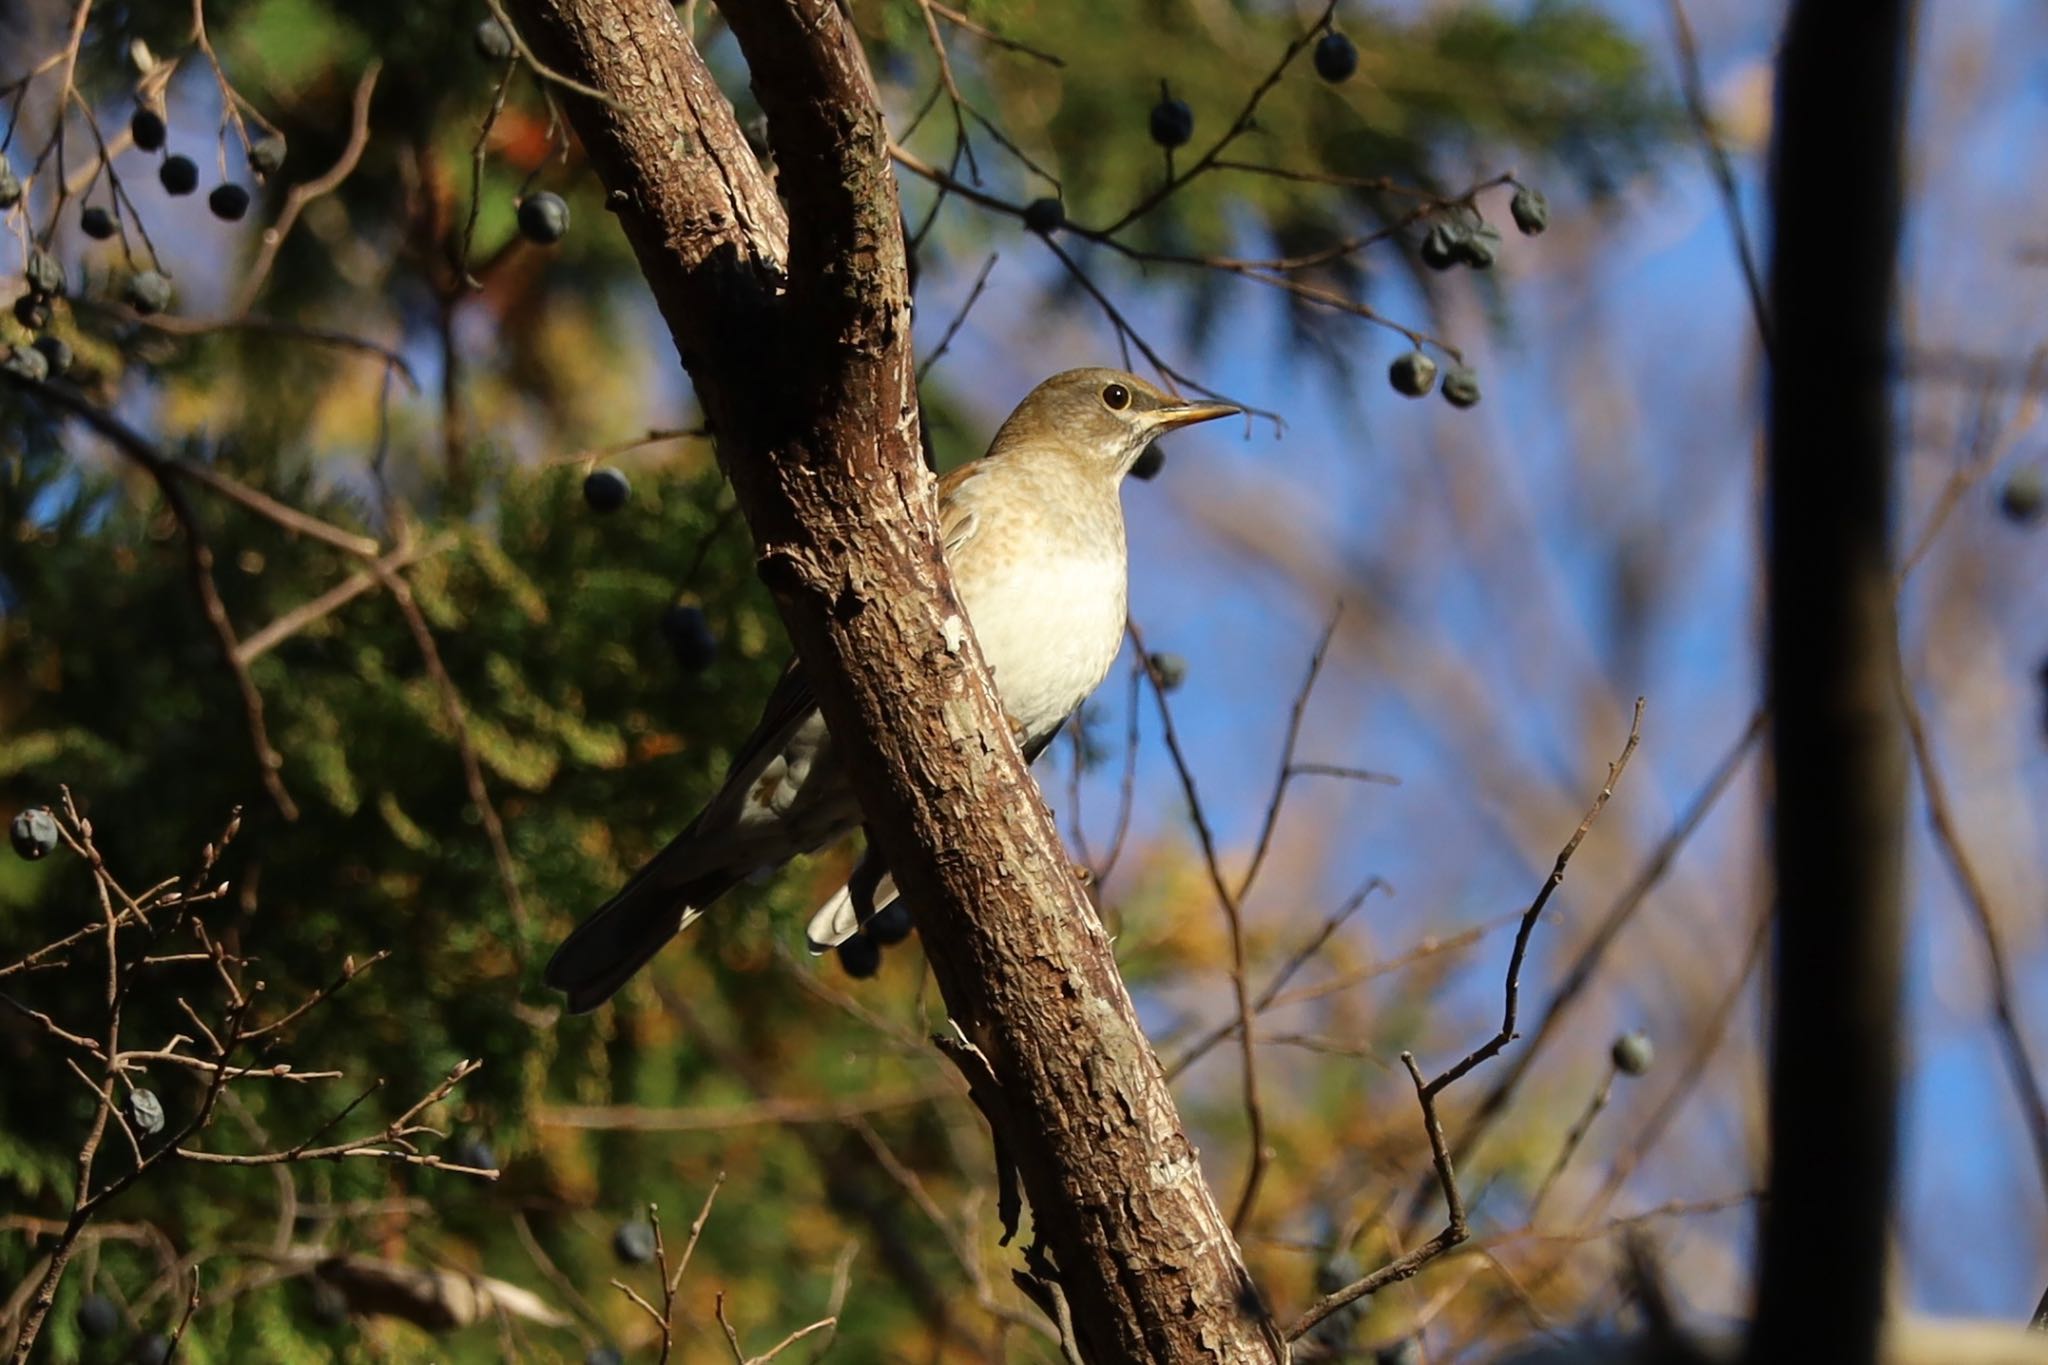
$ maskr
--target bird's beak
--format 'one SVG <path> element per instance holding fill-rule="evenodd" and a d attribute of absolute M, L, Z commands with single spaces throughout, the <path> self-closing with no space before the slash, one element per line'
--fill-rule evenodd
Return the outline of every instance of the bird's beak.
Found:
<path fill-rule="evenodd" d="M 1162 432 L 1219 418 L 1241 414 L 1242 408 L 1226 403 L 1203 401 L 1174 403 L 1160 408 L 1150 414 L 1151 424 Z"/>

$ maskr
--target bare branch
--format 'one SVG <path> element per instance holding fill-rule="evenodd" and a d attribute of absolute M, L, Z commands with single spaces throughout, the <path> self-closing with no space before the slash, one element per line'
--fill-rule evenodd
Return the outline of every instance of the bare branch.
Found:
<path fill-rule="evenodd" d="M 1432 1098 L 1484 1061 L 1498 1053 L 1516 1037 L 1521 969 L 1534 928 L 1555 889 L 1561 884 L 1571 858 L 1613 794 L 1614 787 L 1638 745 L 1645 702 L 1637 698 L 1629 734 L 1620 756 L 1610 765 L 1606 781 L 1573 834 L 1560 851 L 1551 872 L 1520 921 L 1505 976 L 1503 1018 L 1499 1032 L 1429 1082 L 1427 1089 Z"/>

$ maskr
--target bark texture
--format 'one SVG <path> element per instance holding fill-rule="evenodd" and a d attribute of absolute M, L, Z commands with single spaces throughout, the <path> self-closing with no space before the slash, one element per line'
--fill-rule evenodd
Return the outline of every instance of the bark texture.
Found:
<path fill-rule="evenodd" d="M 1772 820 L 1778 901 L 1770 1099 L 1770 1196 L 1763 1209 L 1757 1314 L 1748 1358 L 1757 1362 L 1824 1360 L 1850 1365 L 1878 1360 L 1893 1195 L 1899 1067 L 1901 845 L 1905 768 L 1896 676 L 1895 584 L 1890 542 L 1892 447 L 1889 342 L 1901 193 L 1907 2 L 1886 0 L 1852 6 L 1803 0 L 1791 7 L 1780 59 L 1770 313 L 1776 330 L 1769 410 L 1768 519 L 1769 680 L 1776 787 Z"/>
<path fill-rule="evenodd" d="M 754 91 L 770 121 L 775 178 L 751 154 L 731 109 L 665 0 L 511 0 L 520 33 L 554 69 L 606 93 L 609 103 L 567 95 L 568 112 L 610 196 L 718 436 L 719 455 L 755 537 L 761 572 L 776 598 L 826 718 L 849 760 L 866 815 L 912 908 L 949 1011 L 971 1048 L 949 1050 L 971 1070 L 985 1058 L 988 1075 L 974 1091 L 1031 1200 L 1037 1244 L 1035 1297 L 1064 1294 L 1080 1352 L 1094 1363 L 1285 1360 L 1286 1354 L 1210 1192 L 1088 898 L 1072 876 L 1049 814 L 1006 726 L 939 555 L 933 482 L 921 459 L 905 254 L 887 133 L 856 33 L 832 0 L 727 0 L 719 7 L 748 60 Z"/>

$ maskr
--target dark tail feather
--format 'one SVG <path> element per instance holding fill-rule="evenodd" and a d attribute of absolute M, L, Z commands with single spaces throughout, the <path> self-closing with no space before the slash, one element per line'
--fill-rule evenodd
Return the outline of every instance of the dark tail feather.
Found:
<path fill-rule="evenodd" d="M 740 879 L 737 873 L 715 872 L 680 886 L 669 886 L 643 872 L 575 929 L 552 956 L 544 972 L 544 984 L 568 995 L 567 1009 L 578 1014 L 591 1011 L 611 997 L 687 923 Z"/>

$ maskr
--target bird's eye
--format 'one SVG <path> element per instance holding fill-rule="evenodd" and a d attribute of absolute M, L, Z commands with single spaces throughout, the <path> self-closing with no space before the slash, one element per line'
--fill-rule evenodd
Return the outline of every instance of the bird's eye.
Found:
<path fill-rule="evenodd" d="M 1101 397 L 1106 406 L 1113 411 L 1121 411 L 1129 406 L 1131 399 L 1128 389 L 1120 384 L 1110 384 L 1103 389 Z"/>

